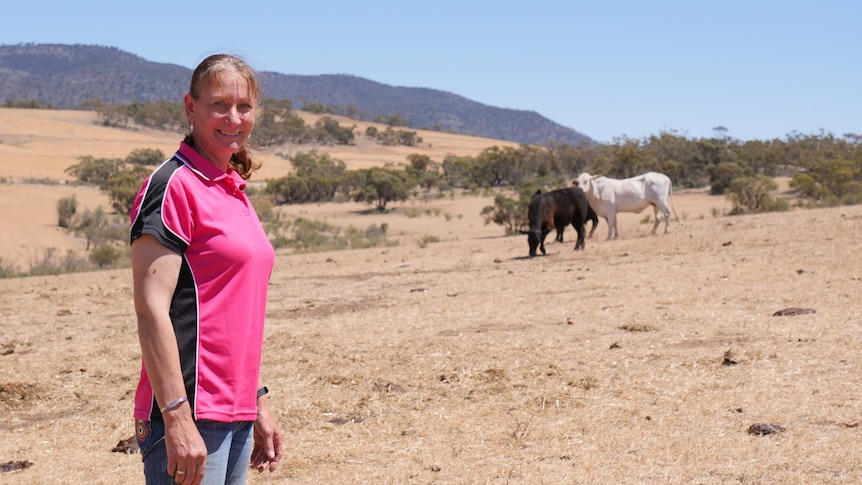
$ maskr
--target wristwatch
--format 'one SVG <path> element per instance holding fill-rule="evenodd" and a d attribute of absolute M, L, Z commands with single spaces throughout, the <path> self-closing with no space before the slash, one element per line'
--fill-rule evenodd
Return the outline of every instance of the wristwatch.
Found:
<path fill-rule="evenodd" d="M 267 394 L 268 394 L 269 391 L 267 387 L 265 386 L 257 390 L 257 397 L 258 399 L 263 396 Z"/>

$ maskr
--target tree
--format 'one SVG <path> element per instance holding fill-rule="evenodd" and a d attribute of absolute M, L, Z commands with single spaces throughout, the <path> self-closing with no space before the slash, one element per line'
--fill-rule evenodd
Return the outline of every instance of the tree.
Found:
<path fill-rule="evenodd" d="M 404 201 L 408 198 L 410 189 L 405 172 L 376 167 L 368 169 L 362 169 L 358 171 L 363 180 L 363 185 L 352 193 L 352 199 L 357 202 L 363 202 L 376 205 L 377 211 L 384 212 L 388 203 L 395 201 Z"/>
<path fill-rule="evenodd" d="M 117 174 L 124 163 L 122 159 L 101 158 L 97 159 L 87 154 L 86 156 L 78 157 L 79 163 L 69 167 L 65 170 L 67 174 L 77 178 L 82 183 L 101 186 L 112 176 Z"/>
<path fill-rule="evenodd" d="M 363 119 L 363 115 L 360 109 L 356 105 L 352 103 L 348 103 L 344 109 L 344 115 L 350 119 L 359 120 Z"/>
<path fill-rule="evenodd" d="M 126 164 L 135 165 L 154 166 L 159 164 L 165 160 L 165 155 L 160 149 L 140 148 L 132 151 L 124 160 Z"/>
<path fill-rule="evenodd" d="M 346 166 L 343 161 L 331 158 L 327 153 L 321 154 L 314 150 L 306 153 L 302 152 L 296 154 L 291 160 L 295 172 L 280 178 L 267 180 L 265 192 L 274 197 L 276 203 L 292 203 L 323 202 L 332 200 L 340 188 L 346 170 Z"/>
<path fill-rule="evenodd" d="M 325 107 L 323 103 L 312 101 L 304 101 L 302 109 L 304 111 L 316 114 L 323 114 L 325 111 Z"/>
<path fill-rule="evenodd" d="M 472 157 L 460 156 L 450 154 L 445 157 L 442 164 L 443 174 L 443 178 L 450 187 L 467 187 L 473 183 L 470 175 L 471 173 Z"/>
<path fill-rule="evenodd" d="M 143 166 L 135 165 L 129 170 L 123 170 L 112 176 L 101 186 L 101 190 L 108 195 L 112 208 L 120 214 L 128 214 L 130 211 L 136 196 L 143 182 L 149 174 L 150 170 Z"/>
<path fill-rule="evenodd" d="M 506 236 L 518 234 L 519 230 L 525 223 L 527 210 L 522 201 L 517 201 L 499 193 L 495 196 L 494 205 L 483 207 L 481 213 L 486 225 L 492 223 L 504 226 Z"/>
<path fill-rule="evenodd" d="M 713 195 L 719 195 L 724 194 L 726 190 L 734 180 L 746 175 L 746 170 L 738 164 L 734 162 L 722 162 L 717 165 L 710 167 L 710 177 L 712 181 L 709 192 Z"/>
<path fill-rule="evenodd" d="M 329 116 L 322 116 L 315 124 L 316 139 L 318 143 L 333 143 L 344 145 L 351 144 L 355 139 L 354 131 L 355 125 L 352 127 L 341 127 L 337 120 Z"/>

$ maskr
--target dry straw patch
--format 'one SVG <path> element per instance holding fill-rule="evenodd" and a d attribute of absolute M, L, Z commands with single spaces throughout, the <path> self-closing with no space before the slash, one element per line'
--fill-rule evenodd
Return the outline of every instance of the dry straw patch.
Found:
<path fill-rule="evenodd" d="M 480 237 L 390 248 L 279 257 L 271 285 L 264 377 L 286 433 L 286 456 L 279 473 L 252 478 L 252 483 L 856 483 L 859 475 L 859 420 L 860 270 L 854 262 L 862 209 L 852 207 L 732 218 L 694 218 L 674 226 L 671 235 L 648 237 L 648 227 L 624 223 L 624 237 L 618 241 L 589 240 L 585 252 L 573 252 L 571 243 L 549 245 L 549 256 L 529 259 L 523 238 Z M 119 271 L 0 281 L 3 333 L 0 380 L 3 416 L 0 461 L 33 461 L 32 467 L 0 477 L 0 481 L 67 483 L 127 483 L 139 481 L 139 457 L 109 451 L 131 435 L 131 396 L 139 365 L 128 271 Z M 763 437 L 747 434 L 752 423 L 777 424 L 786 431 Z M 773 318 L 776 309 L 810 306 L 817 313 Z M 699 195 L 683 194 L 676 199 L 678 208 Z M 629 331 L 624 325 L 643 325 L 651 331 Z"/>
<path fill-rule="evenodd" d="M 524 483 L 859 483 L 859 403 L 862 270 L 857 263 L 862 206 L 737 217 L 712 217 L 725 203 L 700 191 L 680 191 L 673 201 L 682 218 L 667 236 L 650 236 L 640 214 L 621 218 L 621 240 L 589 239 L 585 251 L 573 252 L 573 243 L 548 244 L 549 256 L 529 259 L 524 237 L 504 238 L 499 227 L 482 225 L 476 208 L 491 202 L 479 198 L 413 203 L 464 217 L 407 217 L 396 212 L 384 220 L 403 244 L 397 247 L 303 255 L 279 254 L 271 284 L 263 378 L 285 433 L 285 458 L 276 475 L 252 476 L 250 483 Z M 140 457 L 110 451 L 132 435 L 132 395 L 140 364 L 128 269 L 0 281 L 0 463 L 32 461 L 30 468 L 0 474 L 0 483 L 140 483 Z M 371 221 L 356 204 L 329 204 L 290 209 L 362 228 Z M 782 426 L 785 431 L 760 437 L 747 432 L 756 422 Z M 775 318 L 773 312 L 792 307 L 816 309 L 816 313 Z M 412 242 L 424 233 L 438 236 L 441 242 L 421 246 Z"/>

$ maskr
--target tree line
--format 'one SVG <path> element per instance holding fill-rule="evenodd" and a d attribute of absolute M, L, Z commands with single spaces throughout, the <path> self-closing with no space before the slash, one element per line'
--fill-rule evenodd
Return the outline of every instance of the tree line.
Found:
<path fill-rule="evenodd" d="M 649 171 L 658 171 L 670 176 L 676 187 L 709 187 L 712 194 L 730 196 L 736 213 L 781 209 L 762 196 L 772 189 L 771 180 L 778 176 L 791 177 L 790 185 L 809 206 L 829 206 L 860 203 L 862 197 L 862 136 L 850 134 L 840 137 L 824 132 L 806 135 L 792 133 L 784 139 L 743 141 L 730 138 L 720 129 L 715 137 L 691 139 L 668 131 L 642 139 L 620 138 L 609 144 L 501 147 L 493 145 L 474 156 L 448 155 L 438 162 L 423 154 L 410 154 L 402 164 L 348 171 L 344 162 L 317 151 L 300 152 L 288 158 L 293 166 L 293 172 L 266 181 L 265 192 L 275 204 L 326 202 L 338 198 L 367 202 L 384 211 L 390 202 L 404 200 L 420 191 L 477 190 L 481 189 L 527 191 L 537 188 L 559 188 L 583 171 L 618 178 L 624 178 Z M 109 196 L 113 209 L 126 213 L 136 190 L 149 170 L 143 167 L 153 160 L 162 161 L 164 154 L 139 149 L 124 159 L 99 159 L 84 156 L 67 171 L 84 183 L 99 185 Z"/>
<path fill-rule="evenodd" d="M 690 139 L 668 131 L 639 140 L 620 138 L 609 144 L 488 147 L 476 156 L 447 155 L 441 162 L 422 154 L 410 154 L 403 163 L 349 171 L 344 162 L 316 150 L 296 153 L 289 158 L 293 169 L 280 177 L 266 179 L 263 188 L 249 188 L 263 221 L 277 230 L 270 237 L 281 244 L 311 245 L 331 228 L 318 228 L 310 221 L 283 222 L 271 212 L 274 205 L 350 200 L 365 203 L 380 211 L 387 211 L 390 203 L 420 196 L 431 197 L 462 191 L 491 191 L 495 201 L 480 212 L 485 221 L 503 226 L 507 234 L 516 234 L 526 219 L 527 205 L 535 190 L 564 187 L 581 172 L 624 178 L 652 170 L 669 174 L 677 187 L 709 187 L 712 194 L 726 196 L 734 204 L 731 214 L 787 210 L 788 200 L 772 196 L 777 176 L 790 177 L 790 186 L 804 206 L 819 207 L 860 203 L 862 196 L 862 136 L 849 134 L 839 137 L 827 132 L 805 135 L 793 133 L 782 139 L 744 142 L 727 137 L 723 130 L 716 130 L 717 137 Z M 127 214 L 144 179 L 166 156 L 160 150 L 136 149 L 124 158 L 99 158 L 84 156 L 65 170 L 80 183 L 98 186 L 107 196 L 116 215 Z M 92 263 L 107 267 L 122 255 L 116 250 L 126 233 L 116 229 L 123 226 L 100 209 L 78 214 L 75 198 L 58 200 L 58 225 L 86 238 Z M 385 227 L 337 236 L 338 247 L 359 247 L 364 244 L 385 244 Z M 295 237 L 284 236 L 284 229 L 299 231 Z"/>
<path fill-rule="evenodd" d="M 585 171 L 622 179 L 652 170 L 668 174 L 676 187 L 709 187 L 711 194 L 727 196 L 733 207 L 731 214 L 787 210 L 788 200 L 772 197 L 776 176 L 788 177 L 798 199 L 811 207 L 862 203 L 862 136 L 854 134 L 836 135 L 823 131 L 813 134 L 790 133 L 783 139 L 742 141 L 728 136 L 726 128 L 716 127 L 712 137 L 690 138 L 671 130 L 639 139 L 620 137 L 610 143 L 570 145 L 556 142 L 547 145 L 491 146 L 474 156 L 447 155 L 441 162 L 420 154 L 409 155 L 402 164 L 347 171 L 345 163 L 315 150 L 291 155 L 292 172 L 267 180 L 263 193 L 272 204 L 321 203 L 340 199 L 364 202 L 384 212 L 392 202 L 404 201 L 421 193 L 438 195 L 458 189 L 496 191 L 494 203 L 481 213 L 488 223 L 502 224 L 510 234 L 516 232 L 526 216 L 526 207 L 534 190 L 560 188 Z M 268 100 L 256 124 L 254 142 L 260 146 L 276 145 L 287 141 L 322 144 L 351 144 L 356 136 L 355 127 L 343 127 L 331 116 L 322 116 L 310 127 L 294 112 L 290 100 Z M 108 195 L 112 208 L 119 213 L 128 213 L 136 191 L 149 171 L 147 164 L 160 162 L 165 155 L 144 150 L 131 153 L 125 160 L 84 157 L 67 170 L 81 182 L 96 184 Z M 161 129 L 182 130 L 183 113 L 181 103 L 133 103 L 129 105 L 103 105 L 94 101 L 90 106 L 105 124 L 124 126 L 130 122 Z M 387 127 L 381 131 L 371 125 L 364 134 L 382 143 L 412 146 L 422 142 L 415 134 Z M 314 110 L 330 111 L 334 109 L 307 103 Z M 397 116 L 391 116 L 392 124 L 402 122 Z"/>
<path fill-rule="evenodd" d="M 262 148 L 287 143 L 329 145 L 353 145 L 357 134 L 356 125 L 343 126 L 330 114 L 339 114 L 340 110 L 318 103 L 306 102 L 303 107 L 305 111 L 322 115 L 311 127 L 294 111 L 292 101 L 283 99 L 266 99 L 256 121 L 254 143 Z M 89 99 L 83 103 L 82 109 L 95 111 L 100 122 L 105 126 L 128 128 L 133 124 L 155 129 L 182 132 L 187 129 L 183 103 L 165 101 L 147 102 L 136 102 L 128 104 L 106 104 L 97 99 Z M 366 129 L 365 135 L 384 145 L 398 145 L 413 146 L 423 141 L 414 131 L 393 128 L 407 125 L 407 120 L 399 115 L 390 115 L 385 117 L 378 116 L 375 120 L 387 124 L 385 131 L 372 126 Z M 21 107 L 36 107 L 24 103 Z M 357 116 L 352 111 L 347 112 Z"/>

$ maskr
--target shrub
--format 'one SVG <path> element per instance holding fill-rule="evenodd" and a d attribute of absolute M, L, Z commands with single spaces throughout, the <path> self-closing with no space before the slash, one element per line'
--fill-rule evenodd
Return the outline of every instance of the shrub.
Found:
<path fill-rule="evenodd" d="M 496 194 L 494 201 L 494 205 L 483 207 L 481 213 L 486 225 L 493 223 L 503 226 L 507 236 L 518 234 L 519 228 L 523 226 L 526 220 L 526 215 L 527 211 L 526 206 L 523 202 L 512 199 L 502 194 Z"/>
<path fill-rule="evenodd" d="M 440 242 L 440 238 L 434 235 L 426 234 L 419 239 L 418 244 L 420 248 L 426 248 L 429 244 L 434 243 Z"/>
<path fill-rule="evenodd" d="M 75 255 L 74 251 L 68 251 L 63 258 L 57 257 L 55 248 L 47 248 L 44 252 L 42 259 L 32 262 L 28 274 L 32 276 L 37 276 L 57 274 L 64 274 L 85 271 L 91 269 L 90 264 L 85 260 Z"/>
<path fill-rule="evenodd" d="M 63 228 L 69 228 L 77 210 L 77 200 L 74 194 L 73 195 L 59 199 L 57 203 L 58 225 Z"/>
<path fill-rule="evenodd" d="M 730 214 L 734 215 L 788 210 L 789 204 L 787 200 L 773 198 L 769 193 L 778 187 L 773 180 L 764 176 L 746 177 L 736 179 L 729 185 L 727 198 L 734 204 Z"/>
<path fill-rule="evenodd" d="M 19 276 L 20 274 L 15 266 L 10 262 L 8 262 L 0 258 L 0 279 L 13 277 L 15 276 Z"/>
<path fill-rule="evenodd" d="M 112 267 L 119 259 L 121 254 L 120 251 L 111 244 L 107 243 L 102 243 L 95 247 L 89 254 L 89 260 L 100 268 Z"/>

